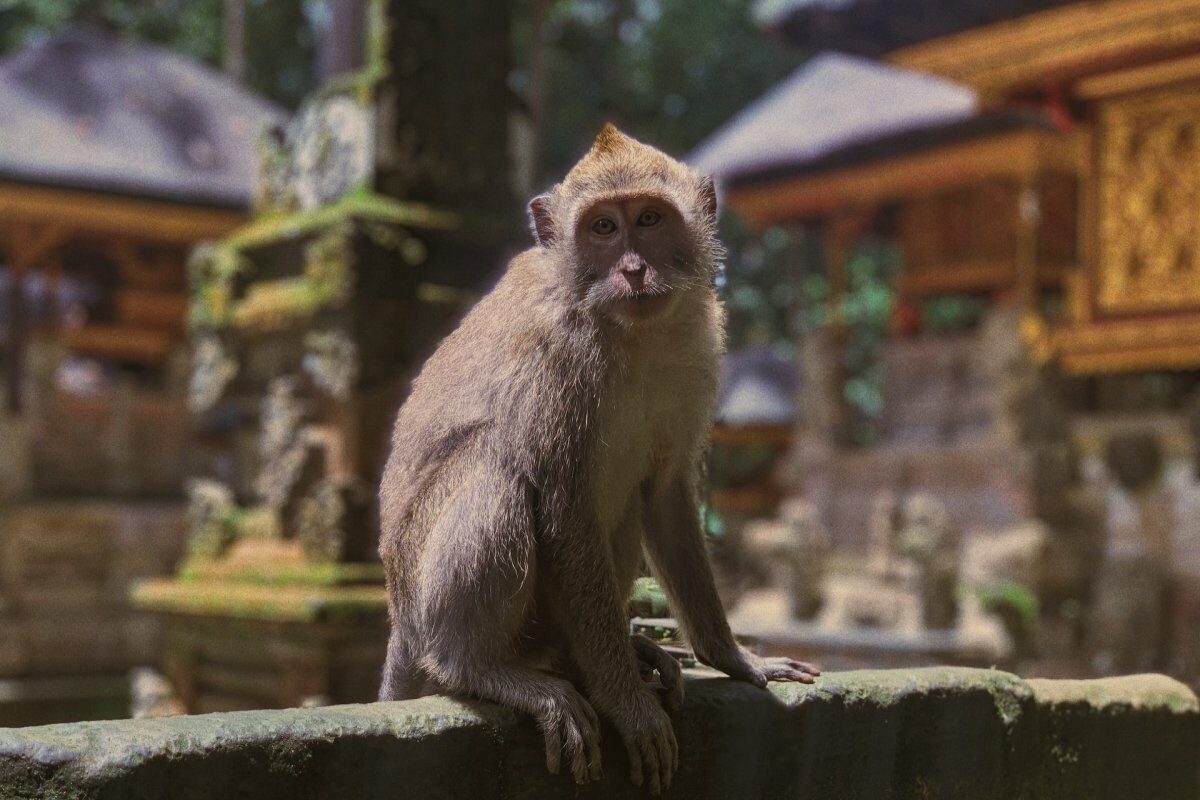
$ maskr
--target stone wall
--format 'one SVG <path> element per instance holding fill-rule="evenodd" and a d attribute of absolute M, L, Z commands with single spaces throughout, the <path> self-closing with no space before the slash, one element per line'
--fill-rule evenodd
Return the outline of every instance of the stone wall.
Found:
<path fill-rule="evenodd" d="M 83 719 L 102 719 L 128 710 L 127 672 L 131 667 L 157 663 L 161 646 L 159 624 L 147 615 L 130 609 L 127 598 L 128 587 L 134 580 L 171 573 L 180 557 L 184 542 L 183 507 L 173 502 L 30 500 L 0 505 L 0 725 L 21 725 Z"/>
<path fill-rule="evenodd" d="M 959 668 L 829 673 L 812 686 L 773 684 L 769 693 L 700 672 L 691 672 L 685 705 L 674 718 L 681 748 L 681 768 L 666 796 L 684 798 L 897 798 L 1194 800 L 1199 794 L 1197 757 L 1200 752 L 1200 714 L 1195 696 L 1180 683 L 1156 674 L 1091 681 L 1024 681 L 1004 672 Z M 31 798 L 281 798 L 515 798 L 560 797 L 630 798 L 647 796 L 629 784 L 620 744 L 610 730 L 605 738 L 603 782 L 573 792 L 568 776 L 547 774 L 538 735 L 531 721 L 496 706 L 438 698 L 301 710 L 241 712 L 148 720 L 89 723 L 0 730 L 0 797 L 13 800 Z"/>

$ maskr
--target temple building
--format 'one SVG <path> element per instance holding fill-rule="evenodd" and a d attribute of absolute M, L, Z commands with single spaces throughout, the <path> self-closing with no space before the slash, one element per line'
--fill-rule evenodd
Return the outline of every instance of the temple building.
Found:
<path fill-rule="evenodd" d="M 256 148 L 264 129 L 284 119 L 281 110 L 196 60 L 87 27 L 62 29 L 0 60 L 0 435 L 0 726 L 128 714 L 128 669 L 157 660 L 157 626 L 130 610 L 125 596 L 130 580 L 171 571 L 184 549 L 183 492 L 191 452 L 187 406 L 187 259 L 198 242 L 224 236 L 245 222 L 256 197 Z"/>
<path fill-rule="evenodd" d="M 1196 682 L 1200 677 L 1196 637 L 1200 592 L 1196 418 L 1200 403 L 1200 4 L 1194 0 L 1104 0 L 1100 2 L 935 2 L 900 6 L 880 0 L 767 0 L 756 9 L 764 28 L 791 45 L 830 47 L 726 125 L 693 153 L 692 163 L 718 176 L 726 206 L 759 230 L 778 225 L 820 233 L 825 258 L 814 268 L 828 276 L 831 324 L 804 344 L 799 430 L 788 472 L 795 491 L 813 503 L 836 544 L 858 553 L 869 548 L 881 503 L 916 495 L 942 506 L 959 542 L 1035 524 L 1049 532 L 1041 568 L 1027 579 L 1042 598 L 1043 627 L 1058 638 L 1042 649 L 1064 669 L 1103 672 L 1163 668 Z M 852 440 L 845 388 L 846 293 L 858 244 L 869 237 L 897 243 L 903 264 L 893 279 L 891 322 L 878 356 L 881 402 L 869 443 Z M 969 311 L 946 323 L 947 303 Z"/>

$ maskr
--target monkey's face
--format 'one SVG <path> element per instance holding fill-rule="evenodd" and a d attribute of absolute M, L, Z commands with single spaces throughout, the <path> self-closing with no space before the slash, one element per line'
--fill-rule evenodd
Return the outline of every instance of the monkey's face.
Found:
<path fill-rule="evenodd" d="M 624 322 L 645 321 L 669 313 L 682 291 L 694 281 L 686 267 L 689 261 L 687 243 L 690 239 L 684 220 L 674 205 L 662 198 L 653 196 L 635 196 L 597 201 L 581 213 L 575 229 L 575 244 L 586 287 L 585 302 L 598 311 Z"/>

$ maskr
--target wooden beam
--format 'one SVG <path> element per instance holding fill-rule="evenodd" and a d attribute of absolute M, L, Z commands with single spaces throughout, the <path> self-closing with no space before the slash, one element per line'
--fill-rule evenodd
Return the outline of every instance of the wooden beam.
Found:
<path fill-rule="evenodd" d="M 12 222 L 38 223 L 53 219 L 57 225 L 80 232 L 131 236 L 145 241 L 187 244 L 224 237 L 248 219 L 246 213 L 174 203 L 135 199 L 73 190 L 0 183 L 0 219 Z"/>
<path fill-rule="evenodd" d="M 1165 315 L 1154 318 L 1137 318 L 1086 323 L 1068 323 L 1052 332 L 1052 346 L 1054 355 L 1068 374 L 1099 374 L 1160 369 L 1167 370 L 1192 370 L 1200 368 L 1200 313 L 1185 315 Z"/>
<path fill-rule="evenodd" d="M 1095 0 L 1030 14 L 903 48 L 891 54 L 888 61 L 905 68 L 940 75 L 969 85 L 992 97 L 1025 87 L 1060 82 L 1179 52 L 1200 42 L 1200 0 Z"/>
<path fill-rule="evenodd" d="M 919 270 L 906 270 L 897 277 L 897 292 L 905 298 L 917 298 L 942 294 L 985 292 L 1013 286 L 1018 276 L 1014 260 L 984 259 L 926 267 Z M 1073 269 L 1073 265 L 1058 263 L 1038 263 L 1036 273 L 1038 284 L 1043 287 L 1055 287 L 1061 285 L 1066 274 Z"/>
<path fill-rule="evenodd" d="M 1095 99 L 1150 90 L 1187 82 L 1200 81 L 1200 53 L 1157 63 L 1140 66 L 1084 79 L 1075 86 L 1074 95 L 1084 99 Z"/>
<path fill-rule="evenodd" d="M 754 227 L 763 228 L 785 221 L 822 215 L 840 208 L 869 205 L 924 195 L 990 179 L 1028 180 L 1040 173 L 1057 171 L 1078 174 L 1084 169 L 1085 152 L 1077 136 L 1042 130 L 1025 130 L 984 137 L 970 141 L 829 172 L 772 181 L 733 189 L 727 194 L 727 206 L 743 217 Z"/>

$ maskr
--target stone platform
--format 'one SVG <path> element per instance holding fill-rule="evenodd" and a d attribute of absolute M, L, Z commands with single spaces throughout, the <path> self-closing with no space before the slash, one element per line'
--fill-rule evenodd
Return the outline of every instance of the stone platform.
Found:
<path fill-rule="evenodd" d="M 1012 800 L 1194 800 L 1199 795 L 1200 716 L 1195 695 L 1182 684 L 1157 674 L 1091 681 L 1026 681 L 999 671 L 944 667 L 927 669 L 831 673 L 812 686 L 773 684 L 768 691 L 690 670 L 686 702 L 673 718 L 681 749 L 681 768 L 666 796 L 681 798 L 788 798 L 821 800 L 854 798 Z M 531 721 L 497 706 L 434 697 L 411 701 L 298 710 L 241 712 L 149 720 L 75 724 L 0 730 L 0 798 L 29 799 L 255 797 L 259 800 L 322 798 L 631 798 L 648 796 L 628 782 L 623 750 L 611 729 L 605 733 L 603 781 L 575 790 L 568 776 L 547 774 L 540 737 Z"/>

